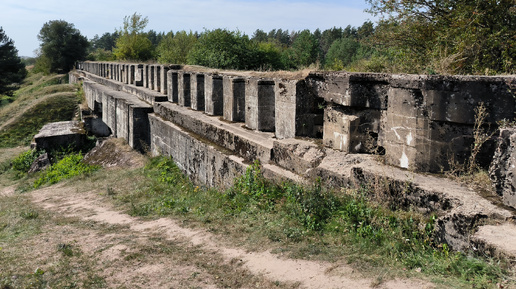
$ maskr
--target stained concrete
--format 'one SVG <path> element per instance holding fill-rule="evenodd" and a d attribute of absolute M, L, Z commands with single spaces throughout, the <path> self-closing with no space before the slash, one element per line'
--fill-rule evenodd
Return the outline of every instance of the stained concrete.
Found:
<path fill-rule="evenodd" d="M 441 171 L 451 159 L 466 159 L 470 152 L 475 109 L 482 101 L 489 112 L 486 128 L 495 130 L 497 120 L 514 117 L 514 102 L 511 77 L 462 77 L 347 73 L 343 72 L 313 73 L 302 79 L 285 79 L 231 72 L 210 72 L 178 69 L 167 73 L 169 81 L 167 102 L 157 101 L 159 93 L 153 98 L 146 98 L 139 90 L 83 72 L 85 77 L 115 90 L 128 91 L 139 99 L 153 104 L 152 113 L 142 112 L 148 115 L 151 153 L 171 155 L 181 168 L 193 179 L 210 186 L 229 186 L 231 179 L 243 171 L 250 161 L 260 159 L 267 177 L 303 182 L 320 178 L 324 184 L 334 187 L 365 187 L 371 198 L 378 198 L 399 209 L 415 209 L 427 214 L 434 213 L 438 216 L 435 233 L 436 240 L 449 244 L 451 248 L 462 251 L 477 250 L 480 243 L 487 250 L 503 250 L 492 241 L 470 242 L 476 238 L 473 234 L 484 220 L 506 222 L 513 218 L 514 213 L 482 197 L 472 190 L 452 180 L 416 173 Z M 94 110 L 102 110 L 102 119 L 115 125 L 122 124 L 126 114 L 123 104 L 130 101 L 89 83 L 88 100 Z M 199 100 L 198 75 L 204 78 L 204 110 L 197 111 Z M 274 125 L 271 132 L 262 132 L 270 128 L 269 124 L 261 126 L 260 115 L 266 115 L 266 121 L 273 120 Z M 84 65 L 90 71 L 98 72 L 98 66 Z M 490 159 L 489 153 L 482 153 L 481 160 Z M 266 81 L 264 90 L 260 92 L 260 81 Z M 115 127 L 115 131 L 122 135 L 128 132 Z M 269 100 L 260 105 L 260 95 Z M 384 156 L 370 155 L 383 150 Z M 300 135 L 311 138 L 299 139 Z M 177 101 L 173 100 L 177 90 Z"/>

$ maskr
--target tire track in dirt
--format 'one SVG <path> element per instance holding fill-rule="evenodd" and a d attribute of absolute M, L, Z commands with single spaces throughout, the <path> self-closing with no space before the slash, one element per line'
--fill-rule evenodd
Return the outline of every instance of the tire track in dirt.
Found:
<path fill-rule="evenodd" d="M 114 225 L 126 226 L 138 236 L 147 236 L 159 234 L 172 241 L 185 240 L 192 246 L 199 246 L 203 251 L 220 253 L 226 261 L 241 260 L 244 266 L 253 274 L 258 276 L 262 275 L 269 280 L 299 284 L 301 288 L 394 288 L 398 289 L 409 288 L 434 288 L 432 284 L 417 280 L 408 279 L 404 280 L 389 280 L 375 287 L 374 279 L 362 278 L 348 264 L 334 264 L 327 262 L 321 262 L 281 258 L 267 251 L 261 252 L 247 252 L 243 249 L 229 247 L 218 241 L 216 236 L 206 231 L 183 228 L 174 219 L 164 218 L 148 221 L 135 218 L 110 208 L 108 204 L 96 192 L 78 193 L 69 192 L 65 187 L 54 186 L 31 192 L 33 202 L 44 209 L 56 212 L 68 217 L 74 217 L 86 221 L 94 221 Z"/>

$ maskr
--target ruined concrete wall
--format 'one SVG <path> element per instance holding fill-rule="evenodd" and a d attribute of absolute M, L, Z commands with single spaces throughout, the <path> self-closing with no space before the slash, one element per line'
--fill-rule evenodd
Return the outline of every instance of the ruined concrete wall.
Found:
<path fill-rule="evenodd" d="M 366 73 L 326 72 L 311 73 L 305 78 L 270 78 L 266 73 L 253 75 L 224 72 L 205 72 L 201 70 L 183 69 L 179 66 L 82 62 L 79 67 L 93 74 L 92 80 L 116 90 L 127 92 L 151 104 L 166 101 L 214 116 L 221 116 L 226 121 L 240 123 L 249 129 L 261 132 L 273 132 L 277 139 L 286 139 L 298 137 L 321 138 L 323 146 L 347 153 L 383 154 L 387 164 L 410 170 L 425 172 L 438 172 L 448 169 L 450 160 L 461 162 L 469 156 L 473 142 L 473 130 L 476 108 L 481 104 L 485 106 L 487 113 L 486 123 L 491 130 L 496 130 L 498 120 L 514 118 L 515 100 L 508 83 L 515 80 L 511 77 L 398 75 Z M 494 143 L 487 143 L 479 157 L 482 165 L 489 165 L 494 149 Z M 120 79 L 128 83 L 140 81 L 143 88 L 114 81 Z"/>

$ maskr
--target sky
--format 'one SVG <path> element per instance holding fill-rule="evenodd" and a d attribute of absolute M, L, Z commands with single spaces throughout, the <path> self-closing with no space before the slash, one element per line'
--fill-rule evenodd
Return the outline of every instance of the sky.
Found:
<path fill-rule="evenodd" d="M 100 36 L 107 32 L 113 32 L 122 26 L 124 17 L 137 13 L 148 18 L 149 22 L 145 30 L 151 30 L 162 32 L 189 30 L 201 32 L 207 29 L 225 28 L 231 30 L 238 30 L 250 36 L 258 29 L 268 32 L 273 29 L 293 30 L 298 31 L 306 29 L 313 31 L 318 28 L 322 31 L 333 27 L 360 26 L 367 20 L 375 21 L 374 16 L 363 11 L 369 7 L 364 0 L 330 0 L 326 1 L 292 0 L 139 0 L 90 0 L 86 1 L 40 0 L 0 0 L 0 25 L 4 31 L 15 43 L 19 56 L 28 56 L 33 57 L 40 44 L 37 37 L 42 25 L 51 20 L 63 20 L 73 24 L 85 36 L 91 39 L 97 34 Z"/>

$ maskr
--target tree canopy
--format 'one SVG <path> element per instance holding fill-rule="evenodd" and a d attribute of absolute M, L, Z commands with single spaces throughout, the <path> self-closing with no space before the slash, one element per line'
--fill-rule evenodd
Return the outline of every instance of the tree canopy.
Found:
<path fill-rule="evenodd" d="M 40 61 L 40 67 L 43 66 L 45 71 L 52 73 L 56 72 L 61 73 L 68 72 L 73 68 L 76 61 L 85 59 L 87 54 L 87 50 L 89 43 L 87 38 L 81 34 L 79 30 L 75 28 L 73 24 L 67 22 L 62 20 L 53 20 L 44 24 L 38 35 L 38 38 L 41 42 L 40 46 L 41 50 Z"/>
<path fill-rule="evenodd" d="M 187 57 L 189 53 L 197 42 L 197 36 L 190 31 L 188 34 L 186 31 L 178 31 L 175 35 L 171 32 L 168 33 L 159 44 L 157 48 L 158 62 L 162 63 L 187 64 Z"/>
<path fill-rule="evenodd" d="M 124 17 L 123 26 L 121 29 L 116 31 L 119 36 L 116 41 L 116 46 L 113 52 L 117 59 L 124 60 L 138 60 L 145 61 L 150 59 L 153 57 L 154 47 L 144 30 L 148 23 L 148 18 L 136 13 L 132 14 L 134 15 Z"/>
<path fill-rule="evenodd" d="M 490 72 L 509 73 L 514 72 L 515 67 L 514 58 L 516 54 L 516 2 L 511 0 L 367 0 L 371 5 L 370 13 L 382 16 L 375 34 L 374 44 L 380 49 L 389 52 L 395 61 L 402 61 L 416 70 L 431 69 L 438 72 L 459 73 L 477 73 Z"/>

